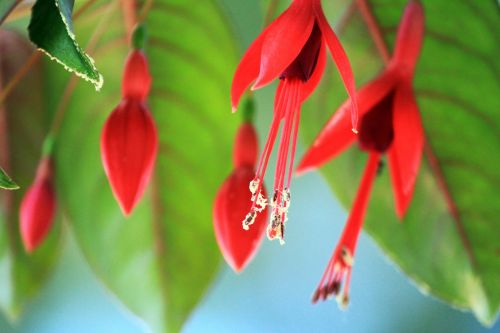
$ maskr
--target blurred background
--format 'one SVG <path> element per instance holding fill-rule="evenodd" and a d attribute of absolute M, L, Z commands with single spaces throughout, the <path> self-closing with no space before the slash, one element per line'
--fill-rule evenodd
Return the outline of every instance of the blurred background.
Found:
<path fill-rule="evenodd" d="M 472 314 L 453 309 L 441 302 L 420 292 L 414 284 L 386 259 L 381 251 L 366 234 L 361 235 L 351 285 L 351 303 L 347 311 L 341 311 L 333 301 L 312 305 L 309 298 L 321 276 L 342 229 L 347 213 L 339 205 L 325 182 L 317 172 L 295 179 L 286 246 L 264 241 L 261 250 L 246 270 L 240 275 L 235 274 L 225 264 L 221 264 L 221 272 L 198 307 L 192 314 L 182 331 L 187 333 L 232 332 L 244 333 L 249 332 L 367 332 L 371 333 L 404 332 L 412 333 L 421 332 L 437 333 L 446 332 L 463 333 L 500 332 L 500 322 L 488 329 L 480 325 Z M 68 235 L 62 257 L 55 272 L 41 292 L 27 308 L 24 316 L 14 326 L 0 316 L 0 333 L 142 333 L 151 332 L 146 324 L 126 310 L 105 288 L 92 272 L 72 236 Z M 235 29 L 243 38 L 242 45 L 247 45 L 258 34 L 262 13 L 257 1 L 244 1 L 224 0 L 225 8 L 231 12 Z M 266 133 L 270 119 L 273 88 L 257 94 L 259 134 Z M 298 156 L 302 153 L 304 147 L 299 147 Z"/>
<path fill-rule="evenodd" d="M 351 303 L 347 311 L 341 311 L 334 300 L 312 306 L 310 297 L 328 261 L 346 216 L 345 211 L 337 204 L 328 187 L 318 173 L 305 175 L 295 180 L 294 191 L 295 195 L 285 246 L 265 241 L 256 258 L 241 275 L 237 275 L 224 265 L 220 274 L 206 296 L 185 326 L 183 333 L 234 332 L 242 333 L 311 332 L 358 332 L 381 333 L 403 332 L 410 333 L 424 332 L 431 333 L 485 333 L 500 332 L 500 323 L 489 329 L 482 327 L 471 314 L 455 310 L 431 297 L 423 295 L 412 283 L 389 262 L 366 234 L 361 235 L 351 286 Z M 143 323 L 129 313 L 111 296 L 94 276 L 84 261 L 73 240 L 69 239 L 61 262 L 52 278 L 39 296 L 27 309 L 26 314 L 15 328 L 7 324 L 3 318 L 0 324 L 0 333 L 145 333 L 151 332 Z M 331 235 L 330 240 L 324 235 Z"/>

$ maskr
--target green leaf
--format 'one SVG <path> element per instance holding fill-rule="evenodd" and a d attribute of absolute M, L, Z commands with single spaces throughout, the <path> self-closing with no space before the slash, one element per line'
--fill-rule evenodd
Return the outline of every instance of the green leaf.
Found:
<path fill-rule="evenodd" d="M 427 154 L 417 182 L 415 195 L 408 214 L 403 223 L 399 223 L 394 213 L 394 207 L 387 167 L 376 182 L 366 220 L 366 229 L 392 260 L 409 276 L 413 279 L 424 293 L 429 293 L 457 307 L 472 310 L 482 323 L 491 324 L 499 310 L 500 300 L 500 261 L 498 242 L 500 207 L 500 154 L 500 99 L 500 67 L 497 59 L 500 52 L 500 36 L 497 29 L 500 19 L 498 8 L 494 1 L 461 1 L 429 0 L 423 2 L 426 14 L 426 38 L 414 83 L 430 149 L 433 151 L 455 204 L 458 208 L 458 218 L 454 218 L 437 183 L 436 172 L 429 166 Z M 383 66 L 360 14 L 354 13 L 342 35 L 342 40 L 350 57 L 359 86 L 371 79 Z M 303 113 L 303 133 L 309 144 L 345 97 L 341 91 L 343 86 L 330 66 L 325 78 Z M 350 206 L 360 179 L 366 155 L 354 147 L 321 170 L 343 203 Z M 392 1 L 370 0 L 391 49 L 405 0 Z M 344 11 L 340 8 L 336 8 L 329 17 Z"/>
<path fill-rule="evenodd" d="M 1 167 L 0 169 L 0 188 L 11 190 L 15 190 L 20 188 L 19 187 L 5 172 Z"/>
<path fill-rule="evenodd" d="M 99 95 L 80 82 L 68 102 L 64 121 L 55 146 L 61 191 L 61 199 L 71 221 L 75 236 L 91 266 L 100 278 L 127 307 L 150 324 L 154 332 L 179 331 L 190 312 L 203 295 L 219 267 L 220 256 L 212 230 L 212 202 L 218 188 L 230 171 L 232 143 L 240 117 L 231 115 L 228 92 L 232 73 L 236 66 L 236 52 L 229 26 L 217 5 L 210 1 L 189 1 L 157 0 L 149 13 L 147 24 L 149 42 L 146 49 L 153 77 L 153 86 L 149 104 L 157 124 L 161 143 L 154 178 L 148 191 L 130 218 L 124 219 L 112 194 L 102 166 L 99 141 L 104 121 L 121 99 L 120 89 L 123 66 L 129 48 L 124 42 L 124 22 L 116 2 L 99 1 L 95 5 L 100 15 L 91 12 L 82 16 L 77 26 L 81 40 L 87 40 L 96 28 L 105 23 L 104 35 L 95 36 L 96 48 L 91 53 L 99 63 L 108 82 Z M 49 73 L 51 108 L 57 105 L 68 82 L 65 76 L 52 69 Z"/>
<path fill-rule="evenodd" d="M 43 139 L 48 127 L 48 114 L 44 106 L 44 99 L 43 70 L 39 63 L 33 66 L 29 72 L 10 93 L 0 109 L 0 126 L 6 125 L 5 129 L 0 127 L 0 142 L 7 144 L 0 151 L 0 159 L 3 165 L 7 165 L 21 187 L 20 191 L 0 191 L 0 282 L 0 308 L 11 319 L 17 318 L 21 313 L 25 305 L 31 301 L 36 295 L 52 271 L 59 254 L 60 232 L 57 222 L 45 242 L 34 253 L 28 256 L 22 246 L 19 234 L 18 217 L 18 211 L 21 199 L 33 181 L 38 161 L 40 157 Z M 2 30 L 0 34 L 0 86 L 9 82 L 30 57 L 34 50 L 27 39 L 13 32 Z"/>
<path fill-rule="evenodd" d="M 75 34 L 73 30 L 72 15 L 74 0 L 37 0 L 32 10 L 31 20 L 28 29 L 30 39 L 37 47 L 51 58 L 63 66 L 68 72 L 73 72 L 78 76 L 90 82 L 95 86 L 96 90 L 100 90 L 103 84 L 103 77 L 97 70 L 94 64 L 94 60 L 84 52 L 77 42 Z"/>

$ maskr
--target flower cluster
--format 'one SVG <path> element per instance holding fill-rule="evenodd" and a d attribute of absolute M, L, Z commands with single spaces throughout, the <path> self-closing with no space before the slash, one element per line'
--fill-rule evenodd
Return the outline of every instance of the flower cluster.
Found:
<path fill-rule="evenodd" d="M 363 224 L 373 183 L 382 164 L 383 155 L 388 155 L 397 216 L 402 219 L 410 204 L 421 159 L 424 141 L 424 132 L 412 86 L 413 77 L 422 42 L 424 30 L 424 13 L 419 1 L 410 0 L 401 21 L 392 58 L 383 72 L 367 85 L 356 91 L 349 61 L 333 31 L 328 24 L 322 10 L 320 0 L 294 0 L 290 7 L 269 26 L 251 45 L 236 70 L 231 91 L 231 101 L 235 111 L 242 93 L 254 82 L 252 90 L 265 86 L 276 78 L 280 79 L 275 98 L 273 119 L 266 143 L 255 174 L 250 184 L 252 206 L 243 221 L 243 228 L 248 229 L 259 217 L 258 213 L 269 204 L 271 213 L 267 234 L 270 239 L 278 239 L 283 242 L 291 196 L 290 187 L 301 108 L 302 104 L 315 89 L 323 74 L 326 60 L 326 48 L 330 49 L 350 97 L 333 116 L 306 153 L 297 169 L 298 173 L 319 167 L 339 154 L 357 141 L 360 149 L 368 153 L 368 159 L 362 179 L 343 233 L 313 296 L 313 303 L 334 296 L 339 296 L 340 303 L 345 306 L 349 299 L 349 286 L 357 240 Z M 281 132 L 272 198 L 266 198 L 263 189 L 263 183 L 269 159 L 280 128 Z M 246 205 L 238 202 L 238 210 L 233 206 L 234 211 L 240 214 L 240 208 Z M 244 200 L 246 196 L 240 195 L 240 200 Z"/>

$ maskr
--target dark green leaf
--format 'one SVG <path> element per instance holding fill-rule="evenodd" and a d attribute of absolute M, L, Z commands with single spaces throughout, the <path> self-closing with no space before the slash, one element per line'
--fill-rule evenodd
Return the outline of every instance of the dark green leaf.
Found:
<path fill-rule="evenodd" d="M 103 77 L 97 70 L 94 64 L 94 60 L 84 52 L 77 42 L 75 34 L 73 30 L 72 15 L 74 0 L 37 0 L 32 10 L 32 17 L 28 28 L 31 41 L 42 51 L 48 55 L 51 59 L 56 61 L 64 67 L 65 69 L 90 82 L 95 86 L 96 90 L 100 90 L 103 84 Z"/>
<path fill-rule="evenodd" d="M 212 231 L 212 203 L 217 189 L 230 170 L 232 140 L 240 117 L 231 115 L 228 92 L 232 73 L 236 65 L 236 52 L 227 22 L 213 2 L 160 0 L 155 2 L 147 20 L 148 38 L 147 52 L 153 77 L 153 87 L 149 103 L 157 124 L 161 141 L 155 176 L 147 193 L 130 218 L 123 218 L 110 189 L 102 167 L 99 140 L 104 121 L 120 100 L 120 84 L 123 64 L 129 49 L 124 42 L 123 20 L 115 3 L 100 1 L 95 5 L 101 15 L 82 14 L 82 24 L 77 27 L 83 41 L 101 24 L 107 25 L 103 35 L 96 37 L 96 48 L 91 53 L 99 63 L 108 83 L 98 95 L 82 83 L 78 83 L 74 93 L 68 102 L 65 120 L 55 147 L 63 200 L 78 241 L 95 272 L 104 282 L 130 309 L 148 322 L 155 332 L 178 331 L 207 288 L 219 266 L 220 256 Z M 57 72 L 52 70 L 50 96 L 52 107 L 56 106 L 68 81 Z"/>
<path fill-rule="evenodd" d="M 460 1 L 431 0 L 423 2 L 427 18 L 425 42 L 415 81 L 415 87 L 427 135 L 428 145 L 435 155 L 454 202 L 458 208 L 458 218 L 454 218 L 437 183 L 436 172 L 429 167 L 428 158 L 423 164 L 417 183 L 416 194 L 404 223 L 398 223 L 394 213 L 393 200 L 387 171 L 377 180 L 368 213 L 366 229 L 391 258 L 417 283 L 423 292 L 432 294 L 458 307 L 472 310 L 482 323 L 492 323 L 498 311 L 500 303 L 500 262 L 498 238 L 500 227 L 500 193 L 498 189 L 500 185 L 500 99 L 500 67 L 497 60 L 500 53 L 499 12 L 495 1 Z M 382 66 L 377 53 L 359 13 L 354 13 L 341 37 L 352 61 L 358 83 L 363 84 L 373 77 Z M 331 114 L 346 96 L 340 93 L 342 86 L 331 67 L 322 84 L 304 111 L 304 132 L 307 142 L 311 142 Z M 354 148 L 321 170 L 343 203 L 349 206 L 355 193 L 365 161 L 365 154 Z M 388 43 L 392 47 L 396 29 L 406 0 L 391 1 L 373 0 L 372 4 Z M 340 8 L 328 13 L 330 18 L 343 12 Z"/>
<path fill-rule="evenodd" d="M 19 186 L 6 174 L 4 170 L 0 168 L 0 188 L 11 190 L 14 190 L 19 189 Z"/>
<path fill-rule="evenodd" d="M 37 293 L 51 272 L 58 257 L 59 243 L 59 228 L 57 223 L 44 244 L 31 255 L 26 254 L 19 237 L 18 214 L 20 200 L 34 179 L 35 171 L 41 151 L 41 145 L 47 130 L 47 113 L 44 107 L 42 66 L 36 64 L 27 75 L 9 95 L 0 111 L 0 124 L 6 125 L 6 129 L 0 129 L 0 142 L 6 143 L 6 147 L 2 146 L 0 157 L 3 165 L 9 166 L 9 170 L 22 188 L 18 191 L 0 191 L 0 281 L 0 308 L 12 319 L 19 316 L 24 307 Z M 34 50 L 29 41 L 15 33 L 2 30 L 0 34 L 0 86 L 8 82 L 30 57 Z"/>

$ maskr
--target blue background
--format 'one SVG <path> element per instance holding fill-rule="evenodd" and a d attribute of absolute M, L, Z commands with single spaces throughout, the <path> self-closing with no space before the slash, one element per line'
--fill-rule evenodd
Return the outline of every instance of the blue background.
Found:
<path fill-rule="evenodd" d="M 341 231 L 346 214 L 336 202 L 329 189 L 316 172 L 294 180 L 292 189 L 293 198 L 287 232 L 287 242 L 285 246 L 265 241 L 258 255 L 248 268 L 239 276 L 223 265 L 220 274 L 205 298 L 185 326 L 184 333 L 265 332 L 367 332 L 371 333 L 416 332 L 440 333 L 445 332 L 463 333 L 500 332 L 500 322 L 489 330 L 481 326 L 470 313 L 461 312 L 419 292 L 416 286 L 392 265 L 366 235 L 362 233 L 357 251 L 351 286 L 351 304 L 347 311 L 340 311 L 334 301 L 311 305 L 310 297 L 327 263 Z M 113 296 L 109 294 L 92 273 L 74 242 L 70 236 L 60 263 L 54 275 L 38 297 L 28 307 L 24 316 L 13 326 L 0 316 L 0 333 L 143 333 L 150 332 L 147 326 L 129 313 Z M 243 38 L 243 44 L 247 45 L 259 32 L 260 12 L 256 1 L 223 0 L 235 21 L 235 29 Z M 272 97 L 272 88 L 259 95 L 259 133 L 266 133 L 269 120 Z"/>

